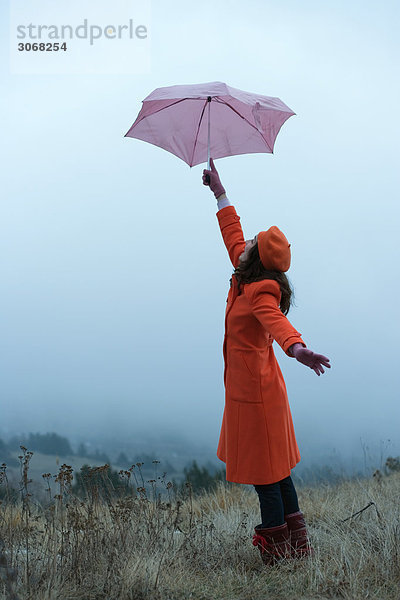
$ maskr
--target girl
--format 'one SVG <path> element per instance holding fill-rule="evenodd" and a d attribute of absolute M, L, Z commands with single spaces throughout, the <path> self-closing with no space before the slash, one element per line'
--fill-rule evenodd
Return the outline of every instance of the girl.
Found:
<path fill-rule="evenodd" d="M 224 360 L 225 405 L 217 453 L 218 458 L 226 463 L 226 479 L 231 482 L 253 485 L 259 497 L 262 523 L 254 528 L 253 544 L 259 548 L 263 562 L 271 566 L 282 558 L 297 557 L 313 554 L 303 515 L 299 508 L 297 495 L 290 473 L 300 459 L 284 380 L 272 347 L 273 339 L 279 344 L 286 354 L 312 369 L 318 376 L 324 372 L 323 365 L 330 368 L 329 359 L 308 349 L 300 334 L 286 318 L 291 302 L 291 289 L 285 273 L 290 267 L 290 244 L 276 225 L 259 233 L 251 240 L 245 241 L 239 217 L 227 198 L 212 158 L 210 160 L 211 170 L 203 169 L 203 183 L 213 191 L 218 203 L 217 215 L 223 239 L 234 269 L 227 301 L 223 350 Z"/>

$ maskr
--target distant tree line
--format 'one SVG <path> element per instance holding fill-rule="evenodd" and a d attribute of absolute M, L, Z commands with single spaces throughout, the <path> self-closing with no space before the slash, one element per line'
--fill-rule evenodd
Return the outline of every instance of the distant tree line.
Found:
<path fill-rule="evenodd" d="M 90 458 L 98 462 L 111 463 L 107 454 L 96 449 L 94 453 L 89 453 L 83 443 L 80 444 L 76 453 L 73 450 L 68 439 L 65 437 L 53 432 L 44 434 L 38 433 L 31 433 L 19 436 L 15 435 L 7 442 L 0 440 L 0 460 L 7 462 L 3 457 L 8 458 L 11 451 L 19 451 L 21 444 L 33 451 L 48 455 L 55 455 L 60 457 L 73 456 L 81 456 L 85 458 Z"/>
<path fill-rule="evenodd" d="M 76 452 L 72 448 L 69 440 L 65 437 L 53 432 L 44 434 L 38 433 L 31 433 L 19 436 L 15 435 L 7 442 L 0 439 L 0 463 L 4 462 L 11 466 L 19 466 L 19 461 L 10 456 L 10 452 L 20 452 L 20 446 L 23 445 L 30 450 L 34 452 L 38 452 L 47 455 L 55 455 L 63 458 L 69 456 L 76 456 L 91 460 L 98 464 L 115 464 L 123 469 L 127 469 L 138 462 L 143 463 L 142 469 L 147 473 L 154 471 L 154 464 L 159 462 L 155 456 L 147 454 L 140 454 L 129 459 L 124 452 L 120 452 L 115 461 L 112 462 L 108 454 L 98 449 L 90 452 L 83 442 L 80 443 Z M 168 461 L 163 461 L 163 470 L 170 474 L 177 471 Z"/>

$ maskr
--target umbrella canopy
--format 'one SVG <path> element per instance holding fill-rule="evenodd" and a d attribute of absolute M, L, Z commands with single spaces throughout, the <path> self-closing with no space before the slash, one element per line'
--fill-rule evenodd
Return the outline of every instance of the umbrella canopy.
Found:
<path fill-rule="evenodd" d="M 272 153 L 276 138 L 283 123 L 291 116 L 296 114 L 277 97 L 270 97 L 251 93 L 229 86 L 221 81 L 189 85 L 180 85 L 158 88 L 143 100 L 143 105 L 135 121 L 125 136 L 140 139 L 165 149 L 182 159 L 191 167 L 209 160 L 210 154 L 214 159 L 233 155 L 251 153 Z"/>

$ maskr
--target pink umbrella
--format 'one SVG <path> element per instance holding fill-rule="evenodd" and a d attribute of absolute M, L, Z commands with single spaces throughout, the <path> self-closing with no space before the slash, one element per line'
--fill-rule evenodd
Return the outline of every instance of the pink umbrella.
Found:
<path fill-rule="evenodd" d="M 160 147 L 174 154 L 186 162 L 190 167 L 207 161 L 210 170 L 210 155 L 214 158 L 250 153 L 272 153 L 276 138 L 283 123 L 291 116 L 296 114 L 277 97 L 270 97 L 251 93 L 229 86 L 221 81 L 200 84 L 168 86 L 156 89 L 143 100 L 143 105 L 135 121 L 125 136 L 140 139 Z"/>

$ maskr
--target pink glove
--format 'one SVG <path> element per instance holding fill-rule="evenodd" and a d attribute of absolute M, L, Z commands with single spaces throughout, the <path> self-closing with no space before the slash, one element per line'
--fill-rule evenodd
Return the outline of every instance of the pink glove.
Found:
<path fill-rule="evenodd" d="M 330 369 L 329 359 L 323 355 L 315 353 L 312 351 L 306 348 L 300 343 L 296 343 L 290 346 L 290 350 L 293 355 L 298 361 L 314 370 L 319 377 L 320 373 L 324 373 L 325 372 L 322 366 L 322 364 Z"/>
<path fill-rule="evenodd" d="M 209 185 L 210 189 L 214 192 L 215 197 L 218 198 L 221 194 L 225 193 L 225 190 L 221 183 L 218 173 L 214 165 L 214 162 L 212 158 L 210 158 L 210 164 L 211 170 L 204 169 L 203 172 L 203 177 L 202 177 L 204 185 Z"/>

